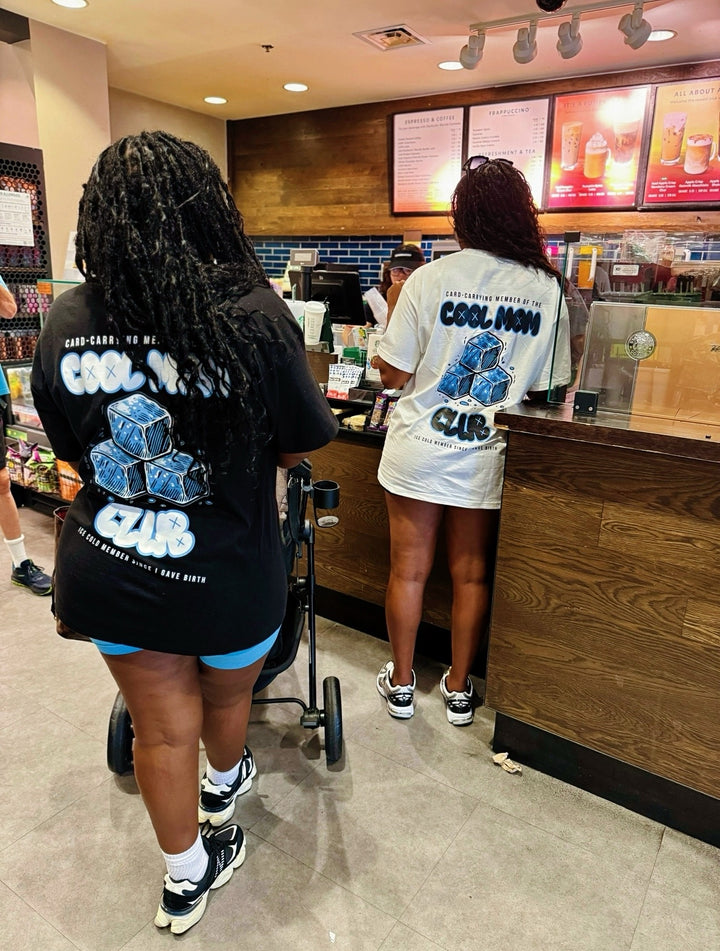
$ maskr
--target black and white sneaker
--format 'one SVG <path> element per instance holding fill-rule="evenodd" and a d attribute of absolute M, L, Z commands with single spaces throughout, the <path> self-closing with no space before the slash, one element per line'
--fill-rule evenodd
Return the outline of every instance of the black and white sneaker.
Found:
<path fill-rule="evenodd" d="M 216 831 L 210 830 L 201 837 L 208 856 L 208 868 L 201 880 L 197 882 L 187 880 L 175 881 L 166 873 L 162 895 L 154 923 L 159 928 L 170 927 L 172 934 L 182 934 L 199 921 L 205 912 L 209 891 L 221 887 L 231 878 L 235 868 L 243 864 L 246 852 L 244 834 L 238 825 L 231 825 Z"/>
<path fill-rule="evenodd" d="M 452 691 L 448 689 L 446 682 L 449 670 L 442 677 L 440 683 L 441 693 L 445 701 L 447 718 L 450 723 L 457 726 L 469 725 L 473 721 L 475 700 L 473 683 L 467 677 L 467 689 L 463 691 Z"/>
<path fill-rule="evenodd" d="M 408 685 L 392 685 L 392 677 L 394 670 L 393 662 L 388 661 L 380 671 L 376 679 L 377 689 L 380 694 L 386 701 L 388 713 L 393 717 L 402 719 L 412 717 L 414 713 L 414 692 L 416 684 L 416 678 L 413 670 L 412 677 L 412 683 Z"/>
<path fill-rule="evenodd" d="M 225 784 L 217 785 L 211 782 L 204 773 L 201 782 L 201 789 L 198 808 L 198 819 L 199 823 L 208 822 L 214 827 L 220 826 L 231 818 L 233 814 L 237 797 L 249 791 L 252 785 L 252 780 L 257 775 L 257 770 L 253 756 L 249 748 L 245 745 L 237 779 L 230 785 Z"/>

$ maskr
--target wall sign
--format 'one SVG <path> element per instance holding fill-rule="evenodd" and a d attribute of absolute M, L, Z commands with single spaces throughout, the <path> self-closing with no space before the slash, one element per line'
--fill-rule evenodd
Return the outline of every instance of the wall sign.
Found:
<path fill-rule="evenodd" d="M 635 206 L 642 144 L 646 120 L 649 85 L 609 90 L 592 91 L 555 97 L 554 106 L 549 179 L 544 207 L 548 209 L 608 209 L 631 208 Z"/>
<path fill-rule="evenodd" d="M 461 175 L 464 107 L 453 108 L 399 114 L 393 115 L 392 195 L 392 214 L 448 214 L 452 194 Z"/>
<path fill-rule="evenodd" d="M 0 244 L 5 245 L 27 247 L 33 247 L 34 242 L 31 197 L 27 191 L 16 191 L 0 190 Z"/>
<path fill-rule="evenodd" d="M 524 175 L 527 180 L 536 204 L 542 206 L 549 104 L 549 98 L 478 105 L 469 107 L 467 156 L 482 154 L 492 159 L 501 157 L 509 159 Z"/>
<path fill-rule="evenodd" d="M 720 202 L 720 160 L 718 156 L 718 145 L 720 138 L 720 78 L 657 86 L 643 198 L 643 205 L 672 204 L 680 203 L 694 205 L 710 202 Z"/>

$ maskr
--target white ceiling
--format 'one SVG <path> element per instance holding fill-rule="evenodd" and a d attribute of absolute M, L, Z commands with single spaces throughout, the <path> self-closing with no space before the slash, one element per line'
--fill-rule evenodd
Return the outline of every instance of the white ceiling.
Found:
<path fill-rule="evenodd" d="M 632 4 L 582 16 L 583 50 L 573 59 L 563 60 L 555 49 L 560 16 L 544 14 L 533 0 L 287 0 L 90 0 L 87 9 L 67 10 L 47 0 L 3 0 L 4 9 L 106 43 L 110 86 L 225 119 L 245 118 L 592 74 L 713 60 L 720 56 L 720 2 L 716 0 L 647 0 L 644 15 L 654 28 L 675 29 L 678 37 L 665 43 L 647 43 L 637 51 L 625 45 L 616 25 L 623 14 L 632 11 Z M 538 17 L 538 55 L 532 63 L 519 66 L 511 55 L 518 25 L 488 32 L 483 59 L 475 70 L 439 71 L 438 62 L 457 59 L 471 24 L 524 15 Z M 422 45 L 382 51 L 352 34 L 403 24 L 428 41 Z M 559 14 L 597 4 L 597 0 L 568 0 Z M 288 93 L 281 87 L 290 80 L 308 84 L 307 93 Z M 221 95 L 229 100 L 226 106 L 207 106 L 202 99 L 207 95 Z M 263 43 L 274 47 L 266 53 Z"/>

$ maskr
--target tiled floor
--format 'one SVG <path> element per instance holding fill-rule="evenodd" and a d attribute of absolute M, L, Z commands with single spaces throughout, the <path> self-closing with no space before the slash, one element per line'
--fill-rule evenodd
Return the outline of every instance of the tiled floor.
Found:
<path fill-rule="evenodd" d="M 418 710 L 411 722 L 392 721 L 381 707 L 373 679 L 388 653 L 382 642 L 329 622 L 319 620 L 318 679 L 334 674 L 341 681 L 346 752 L 343 761 L 327 769 L 320 733 L 299 726 L 299 707 L 289 704 L 254 707 L 249 739 L 260 771 L 251 792 L 239 800 L 236 816 L 248 834 L 247 860 L 228 885 L 212 894 L 204 920 L 179 939 L 152 925 L 164 868 L 132 777 L 113 776 L 105 766 L 106 734 L 115 688 L 93 647 L 56 637 L 47 601 L 8 584 L 0 589 L 0 747 L 3 769 L 0 802 L 0 947 L 25 951 L 150 951 L 179 943 L 205 951 L 314 951 L 325 948 L 395 951 L 710 951 L 720 946 L 720 853 L 715 849 L 527 768 L 520 777 L 500 770 L 491 760 L 492 712 L 482 709 L 471 727 L 458 730 L 446 722 L 437 686 L 441 668 L 433 662 L 418 664 Z M 52 561 L 52 522 L 47 516 L 23 509 L 22 520 L 31 556 L 48 567 Z M 270 694 L 308 697 L 306 651 L 269 688 Z M 9 556 L 0 548 L 0 570 L 9 575 Z"/>

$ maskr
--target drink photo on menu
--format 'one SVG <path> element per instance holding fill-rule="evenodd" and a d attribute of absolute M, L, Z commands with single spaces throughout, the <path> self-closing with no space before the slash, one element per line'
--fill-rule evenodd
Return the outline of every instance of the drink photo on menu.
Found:
<path fill-rule="evenodd" d="M 611 90 L 603 90 L 557 96 L 554 102 L 550 168 L 545 205 L 547 209 L 632 208 L 636 203 L 638 174 L 650 86 L 640 86 Z"/>
<path fill-rule="evenodd" d="M 710 78 L 658 86 L 656 91 L 646 173 L 643 191 L 643 205 L 648 206 L 664 204 L 669 205 L 685 204 L 691 206 L 720 202 L 720 160 L 717 155 L 720 136 L 720 79 Z"/>

